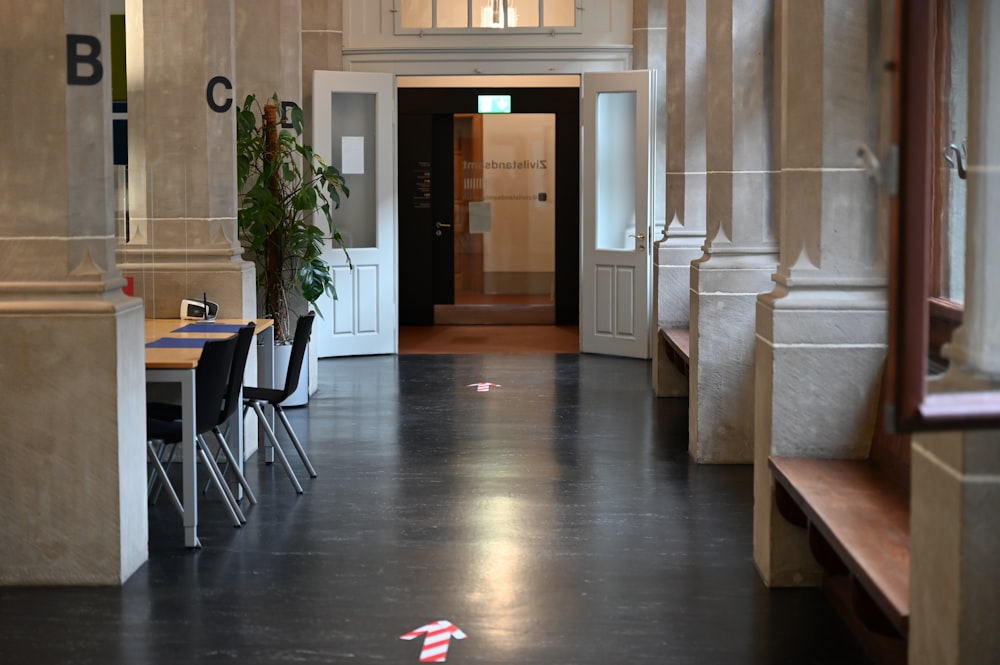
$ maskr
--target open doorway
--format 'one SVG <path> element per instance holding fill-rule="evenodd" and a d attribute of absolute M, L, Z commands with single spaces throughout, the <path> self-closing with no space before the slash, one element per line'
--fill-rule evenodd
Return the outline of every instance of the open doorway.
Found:
<path fill-rule="evenodd" d="M 398 79 L 399 195 L 399 313 L 401 326 L 491 324 L 576 326 L 579 318 L 579 77 L 434 77 L 434 81 Z"/>

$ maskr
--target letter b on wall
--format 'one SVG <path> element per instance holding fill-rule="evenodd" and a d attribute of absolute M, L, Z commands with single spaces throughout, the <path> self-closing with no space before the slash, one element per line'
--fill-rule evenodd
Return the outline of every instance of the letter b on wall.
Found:
<path fill-rule="evenodd" d="M 67 58 L 67 84 L 72 85 L 97 85 L 103 77 L 103 67 L 100 61 L 101 43 L 96 37 L 90 35 L 72 34 L 67 34 L 66 38 Z"/>

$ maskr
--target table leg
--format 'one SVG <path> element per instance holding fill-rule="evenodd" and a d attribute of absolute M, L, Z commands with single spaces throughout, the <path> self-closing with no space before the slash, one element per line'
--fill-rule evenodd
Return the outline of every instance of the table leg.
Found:
<path fill-rule="evenodd" d="M 197 457 L 196 442 L 197 432 L 195 406 L 195 369 L 184 372 L 180 383 L 181 387 L 182 421 L 183 430 L 182 449 L 182 471 L 183 483 L 182 492 L 184 507 L 183 521 L 186 547 L 198 549 L 201 545 L 197 535 L 198 509 Z"/>
<path fill-rule="evenodd" d="M 274 326 L 269 326 L 258 335 L 260 351 L 258 358 L 258 386 L 266 388 L 274 388 Z M 263 453 L 265 463 L 274 463 L 274 452 L 263 426 L 258 426 L 258 447 Z M 274 410 L 270 405 L 265 405 L 263 411 L 268 422 L 273 428 L 274 422 Z"/>

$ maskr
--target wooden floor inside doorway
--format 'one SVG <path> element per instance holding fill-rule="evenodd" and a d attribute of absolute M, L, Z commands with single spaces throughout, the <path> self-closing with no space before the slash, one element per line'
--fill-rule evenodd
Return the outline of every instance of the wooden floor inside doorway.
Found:
<path fill-rule="evenodd" d="M 399 354 L 486 354 L 509 353 L 579 353 L 579 331 L 577 326 L 533 325 L 438 325 L 434 326 L 401 326 L 399 334 Z"/>

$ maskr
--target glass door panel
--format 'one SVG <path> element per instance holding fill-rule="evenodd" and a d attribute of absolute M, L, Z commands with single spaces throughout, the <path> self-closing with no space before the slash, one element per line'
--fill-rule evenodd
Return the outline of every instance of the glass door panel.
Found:
<path fill-rule="evenodd" d="M 332 134 L 330 163 L 338 167 L 344 177 L 350 192 L 350 196 L 341 198 L 340 207 L 334 214 L 335 225 L 340 230 L 347 248 L 377 247 L 376 162 L 375 120 L 376 95 L 366 93 L 344 92 L 332 92 L 331 97 L 332 116 L 329 120 Z"/>
<path fill-rule="evenodd" d="M 634 251 L 636 232 L 636 205 L 634 193 L 634 184 L 636 177 L 636 94 L 632 92 L 604 92 L 597 96 L 597 190 L 596 194 L 597 216 L 596 250 L 623 250 Z"/>
<path fill-rule="evenodd" d="M 525 114 L 497 115 L 459 114 L 454 117 L 455 200 L 454 205 L 455 305 L 554 305 L 555 279 L 555 114 Z"/>
<path fill-rule="evenodd" d="M 942 136 L 938 139 L 945 158 L 939 162 L 939 188 L 943 190 L 942 203 L 938 223 L 935 289 L 933 295 L 959 303 L 964 303 L 965 222 L 966 214 L 966 168 L 968 161 L 968 120 L 969 74 L 968 67 L 969 21 L 968 0 L 950 0 L 942 10 L 947 28 L 940 36 L 940 76 L 946 79 L 938 86 L 942 93 L 938 103 L 939 125 Z"/>

